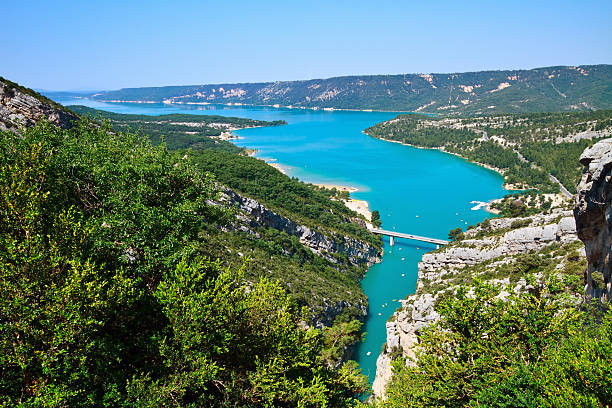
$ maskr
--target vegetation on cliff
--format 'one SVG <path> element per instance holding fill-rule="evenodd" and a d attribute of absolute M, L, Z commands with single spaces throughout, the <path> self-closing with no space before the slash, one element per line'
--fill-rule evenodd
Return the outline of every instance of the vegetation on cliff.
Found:
<path fill-rule="evenodd" d="M 464 232 L 453 230 L 454 242 L 434 252 L 425 255 L 420 266 L 416 293 L 407 297 L 388 323 L 388 344 L 383 349 L 385 377 L 384 400 L 376 401 L 379 407 L 495 406 L 504 407 L 606 407 L 611 399 L 612 335 L 612 316 L 605 305 L 584 303 L 585 272 L 587 267 L 583 243 L 577 239 L 575 224 L 570 212 L 556 208 L 519 218 L 497 218 L 480 223 Z"/>
<path fill-rule="evenodd" d="M 553 279 L 541 285 L 534 281 L 531 290 L 517 294 L 511 293 L 500 296 L 500 288 L 477 282 L 470 287 L 459 287 L 455 295 L 444 299 L 437 308 L 442 318 L 437 324 L 423 330 L 413 364 L 407 366 L 403 357 L 394 361 L 395 374 L 386 392 L 388 399 L 380 403 L 379 407 L 456 407 L 475 406 L 518 407 L 605 407 L 612 399 L 612 313 L 604 314 L 602 323 L 598 324 L 590 311 L 568 305 L 565 285 Z"/>
<path fill-rule="evenodd" d="M 171 152 L 136 135 L 111 133 L 107 128 L 81 124 L 66 132 L 43 122 L 19 136 L 9 132 L 0 134 L 0 314 L 0 405 L 13 406 L 352 406 L 365 388 L 364 380 L 350 363 L 332 371 L 326 360 L 333 354 L 316 329 L 303 329 L 304 316 L 280 285 L 262 277 L 255 282 L 246 278 L 243 266 L 226 267 L 200 253 L 206 229 L 229 222 L 231 212 L 211 203 L 219 196 L 212 176 L 201 171 L 187 155 Z"/>
<path fill-rule="evenodd" d="M 190 153 L 195 163 L 205 170 L 212 173 L 221 182 L 236 191 L 258 200 L 282 214 L 288 215 L 293 219 L 312 228 L 323 229 L 328 229 L 363 240 L 377 247 L 382 246 L 379 238 L 369 233 L 365 227 L 365 219 L 362 215 L 358 215 L 344 205 L 341 199 L 346 197 L 344 192 L 333 189 L 326 189 L 302 182 L 286 175 L 262 161 L 251 157 L 246 157 L 225 152 L 195 150 Z M 362 226 L 351 221 L 360 219 Z"/>

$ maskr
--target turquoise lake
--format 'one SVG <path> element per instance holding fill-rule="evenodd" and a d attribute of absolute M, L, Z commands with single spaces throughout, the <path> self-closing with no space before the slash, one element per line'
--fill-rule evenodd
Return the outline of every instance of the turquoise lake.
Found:
<path fill-rule="evenodd" d="M 395 113 L 377 112 L 321 111 L 260 107 L 233 107 L 218 105 L 183 105 L 104 103 L 86 100 L 56 98 L 64 105 L 81 104 L 113 112 L 157 115 L 172 113 L 210 114 L 268 120 L 286 120 L 288 125 L 279 127 L 246 129 L 235 132 L 242 138 L 234 141 L 237 145 L 257 149 L 256 157 L 268 160 L 275 159 L 289 174 L 307 182 L 337 184 L 356 187 L 360 190 L 351 196 L 368 201 L 371 210 L 379 209 L 384 229 L 413 234 L 445 239 L 450 229 L 477 223 L 491 215 L 483 210 L 471 210 L 475 205 L 471 201 L 486 201 L 503 196 L 507 192 L 502 188 L 503 178 L 498 174 L 451 155 L 434 150 L 423 150 L 371 138 L 361 132 L 366 128 L 378 122 L 394 118 Z M 417 265 L 424 253 L 433 250 L 436 246 L 396 238 L 394 247 L 390 247 L 386 238 L 382 262 L 371 267 L 362 281 L 362 286 L 369 299 L 369 313 L 364 328 L 367 333 L 365 340 L 355 350 L 354 357 L 372 383 L 375 376 L 376 360 L 386 337 L 385 323 L 399 305 L 398 300 L 414 293 L 417 279 Z"/>

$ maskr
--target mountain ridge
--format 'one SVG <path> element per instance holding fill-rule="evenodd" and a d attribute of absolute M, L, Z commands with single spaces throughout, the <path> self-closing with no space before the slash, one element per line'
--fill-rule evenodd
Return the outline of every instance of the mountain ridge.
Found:
<path fill-rule="evenodd" d="M 128 88 L 91 94 L 92 99 L 110 102 L 128 102 L 204 104 L 215 103 L 300 108 L 409 111 L 446 114 L 467 114 L 586 110 L 612 108 L 612 65 L 596 65 L 543 67 L 526 70 L 510 70 L 449 73 L 374 75 L 358 75 L 293 81 L 211 84 L 158 87 Z"/>

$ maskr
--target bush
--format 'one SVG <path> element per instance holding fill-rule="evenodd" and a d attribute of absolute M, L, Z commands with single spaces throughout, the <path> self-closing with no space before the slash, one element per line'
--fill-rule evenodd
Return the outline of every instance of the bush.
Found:
<path fill-rule="evenodd" d="M 509 294 L 505 300 L 498 297 L 499 289 L 478 283 L 472 288 L 459 288 L 455 296 L 447 296 L 436 308 L 442 317 L 439 323 L 423 331 L 414 366 L 406 366 L 402 360 L 394 363 L 394 376 L 387 390 L 388 400 L 380 403 L 380 407 L 488 406 L 511 407 L 567 407 L 582 406 L 603 407 L 612 400 L 612 315 L 607 313 L 601 325 L 592 324 L 588 314 L 580 310 L 567 306 L 559 282 L 551 280 L 548 284 L 518 295 Z"/>

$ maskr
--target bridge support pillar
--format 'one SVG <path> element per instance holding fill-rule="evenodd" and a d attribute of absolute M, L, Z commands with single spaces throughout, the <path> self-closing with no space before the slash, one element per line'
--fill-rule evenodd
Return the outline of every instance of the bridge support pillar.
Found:
<path fill-rule="evenodd" d="M 390 246 L 394 246 L 394 236 L 390 236 Z"/>

